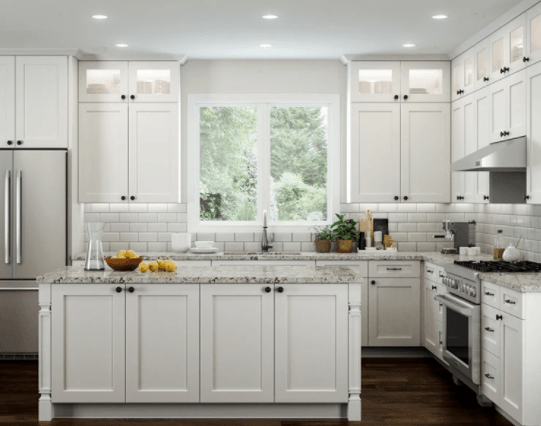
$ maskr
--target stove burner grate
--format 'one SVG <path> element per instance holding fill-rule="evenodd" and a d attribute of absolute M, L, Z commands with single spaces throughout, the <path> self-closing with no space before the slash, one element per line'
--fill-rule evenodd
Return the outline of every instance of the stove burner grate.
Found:
<path fill-rule="evenodd" d="M 541 272 L 541 263 L 539 263 L 528 261 L 508 262 L 504 261 L 455 261 L 454 264 L 480 272 L 490 272 L 513 273 L 532 273 Z"/>

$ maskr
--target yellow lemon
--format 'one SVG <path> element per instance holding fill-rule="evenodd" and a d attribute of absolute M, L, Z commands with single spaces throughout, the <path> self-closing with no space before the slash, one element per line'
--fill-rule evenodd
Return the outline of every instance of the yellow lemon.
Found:
<path fill-rule="evenodd" d="M 120 257 L 122 256 L 124 257 L 126 256 L 126 252 L 125 250 L 121 250 L 117 253 L 117 257 L 121 258 Z"/>
<path fill-rule="evenodd" d="M 175 265 L 172 263 L 166 262 L 165 268 L 167 272 L 173 272 L 175 269 Z"/>
<path fill-rule="evenodd" d="M 132 250 L 128 250 L 126 253 L 126 257 L 130 259 L 136 258 L 138 257 L 136 253 Z"/>
<path fill-rule="evenodd" d="M 150 262 L 149 263 L 149 269 L 153 272 L 157 270 L 158 270 L 158 263 L 154 261 Z"/>
<path fill-rule="evenodd" d="M 141 262 L 138 267 L 140 272 L 142 273 L 146 273 L 149 269 L 149 265 L 147 263 L 143 262 Z"/>

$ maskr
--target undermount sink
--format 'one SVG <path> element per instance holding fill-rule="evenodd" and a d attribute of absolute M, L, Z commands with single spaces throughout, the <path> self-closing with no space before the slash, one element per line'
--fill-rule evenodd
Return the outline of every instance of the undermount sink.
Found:
<path fill-rule="evenodd" d="M 299 252 L 224 252 L 225 256 L 246 255 L 260 256 L 264 255 L 275 256 L 280 256 L 291 255 L 289 256 L 301 255 L 301 253 Z"/>

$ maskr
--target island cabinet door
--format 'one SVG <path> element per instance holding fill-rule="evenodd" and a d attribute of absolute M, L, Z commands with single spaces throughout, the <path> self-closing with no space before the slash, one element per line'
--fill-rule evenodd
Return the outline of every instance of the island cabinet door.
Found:
<path fill-rule="evenodd" d="M 281 286 L 275 284 L 275 403 L 300 403 L 347 402 L 348 398 L 348 284 L 286 284 Z"/>
<path fill-rule="evenodd" d="M 201 323 L 200 327 L 201 339 L 201 402 L 210 403 L 261 403 L 274 402 L 274 285 L 244 284 L 201 284 Z"/>
<path fill-rule="evenodd" d="M 126 301 L 126 402 L 156 403 L 199 402 L 199 285 L 195 284 L 180 285 L 168 284 L 144 284 L 127 286 Z"/>
<path fill-rule="evenodd" d="M 118 403 L 125 402 L 125 302 L 124 285 L 88 284 L 53 284 L 52 299 L 52 403 Z"/>

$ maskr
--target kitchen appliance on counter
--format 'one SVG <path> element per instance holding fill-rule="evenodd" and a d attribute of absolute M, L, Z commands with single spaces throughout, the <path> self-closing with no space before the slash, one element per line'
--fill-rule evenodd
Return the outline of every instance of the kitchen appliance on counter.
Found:
<path fill-rule="evenodd" d="M 38 288 L 35 278 L 67 264 L 67 150 L 7 150 L 1 149 L 0 154 L 0 175 L 5 179 L 0 188 L 0 198 L 5 205 L 0 210 L 0 236 L 1 240 L 0 275 L 0 358 L 24 357 L 38 352 Z"/>
<path fill-rule="evenodd" d="M 445 238 L 445 241 L 454 243 L 454 248 L 443 248 L 441 253 L 446 254 L 458 254 L 460 247 L 475 247 L 476 243 L 476 222 L 472 220 L 467 222 L 456 222 L 447 220 L 443 222 L 443 230 L 445 231 L 445 235 L 439 238 Z"/>

